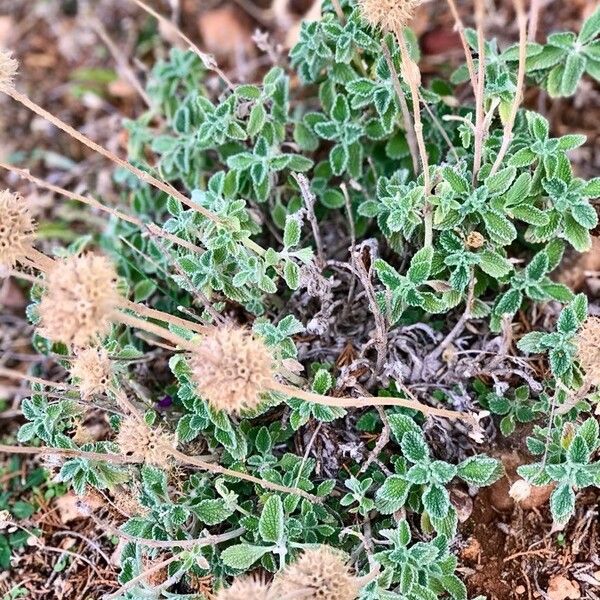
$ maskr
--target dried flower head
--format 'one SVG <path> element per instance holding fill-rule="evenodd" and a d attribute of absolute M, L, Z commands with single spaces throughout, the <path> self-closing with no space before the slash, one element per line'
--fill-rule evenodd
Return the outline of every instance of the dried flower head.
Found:
<path fill-rule="evenodd" d="M 295 563 L 288 566 L 274 584 L 274 588 L 280 596 L 302 598 L 306 600 L 353 600 L 357 598 L 360 586 L 340 554 L 327 546 L 321 546 L 316 549 L 306 550 Z"/>
<path fill-rule="evenodd" d="M 268 584 L 254 577 L 242 577 L 233 581 L 232 587 L 221 589 L 216 595 L 215 600 L 272 600 L 274 597 L 270 593 Z"/>
<path fill-rule="evenodd" d="M 4 49 L 0 49 L 0 89 L 13 87 L 13 83 L 18 69 L 18 62 L 12 56 L 10 52 Z"/>
<path fill-rule="evenodd" d="M 149 427 L 145 422 L 129 416 L 122 423 L 116 441 L 122 453 L 147 464 L 165 468 L 169 465 L 169 461 L 175 446 L 175 438 L 158 427 Z"/>
<path fill-rule="evenodd" d="M 484 245 L 485 241 L 484 236 L 480 233 L 476 231 L 473 231 L 469 233 L 466 241 L 466 245 L 470 248 L 476 249 L 480 248 Z"/>
<path fill-rule="evenodd" d="M 119 303 L 119 296 L 116 285 L 117 276 L 114 267 L 107 258 L 92 253 L 78 256 L 72 256 L 57 262 L 46 275 L 46 289 L 39 306 L 39 312 L 42 334 L 50 339 L 78 346 L 84 346 L 108 334 L 110 327 L 111 314 Z"/>
<path fill-rule="evenodd" d="M 14 194 L 7 190 L 1 190 L 0 195 L 0 267 L 12 268 L 16 262 L 25 257 L 32 245 L 34 238 L 34 223 L 24 199 L 18 194 Z"/>
<path fill-rule="evenodd" d="M 522 479 L 517 479 L 511 486 L 509 490 L 509 495 L 516 503 L 522 502 L 530 497 L 532 492 L 532 486 L 526 480 Z"/>
<path fill-rule="evenodd" d="M 259 405 L 261 393 L 265 392 L 272 378 L 273 358 L 264 343 L 247 330 L 239 327 L 224 327 L 215 329 L 204 337 L 195 351 L 191 355 L 189 360 L 193 375 L 199 394 L 217 409 L 233 413 L 245 409 L 252 409 Z"/>
<path fill-rule="evenodd" d="M 586 320 L 576 338 L 577 348 L 577 357 L 588 378 L 596 386 L 600 385 L 600 317 L 590 316 Z"/>
<path fill-rule="evenodd" d="M 360 11 L 364 20 L 375 28 L 379 28 L 383 30 L 397 33 L 401 31 L 413 17 L 416 9 L 422 2 L 422 0 L 359 0 Z"/>
<path fill-rule="evenodd" d="M 107 352 L 104 348 L 88 347 L 77 352 L 70 369 L 71 376 L 77 381 L 77 385 L 83 398 L 87 399 L 96 394 L 104 393 L 111 379 L 112 373 L 112 364 Z"/>

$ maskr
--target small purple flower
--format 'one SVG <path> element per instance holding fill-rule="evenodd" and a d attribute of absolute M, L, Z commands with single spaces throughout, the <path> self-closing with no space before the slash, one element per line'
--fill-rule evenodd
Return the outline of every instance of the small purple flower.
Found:
<path fill-rule="evenodd" d="M 156 408 L 159 410 L 165 410 L 171 407 L 173 403 L 173 400 L 171 396 L 167 395 L 160 400 L 156 402 Z"/>

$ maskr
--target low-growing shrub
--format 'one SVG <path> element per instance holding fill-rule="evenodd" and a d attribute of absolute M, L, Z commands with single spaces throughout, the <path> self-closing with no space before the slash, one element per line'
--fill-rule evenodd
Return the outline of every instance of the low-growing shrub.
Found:
<path fill-rule="evenodd" d="M 521 0 L 514 0 L 520 43 L 504 49 L 485 37 L 481 2 L 476 2 L 476 31 L 464 28 L 452 0 L 448 1 L 466 52 L 466 63 L 444 80 L 421 77 L 417 39 L 407 26 L 418 0 L 324 0 L 321 20 L 304 23 L 288 64 L 270 67 L 259 84 L 232 84 L 199 49 L 176 50 L 153 68 L 146 90 L 153 108 L 128 123 L 128 162 L 98 146 L 16 91 L 16 63 L 5 52 L 0 60 L 0 89 L 117 164 L 116 177 L 126 191 L 120 209 L 50 186 L 53 191 L 109 214 L 103 234 L 83 237 L 50 256 L 35 248 L 34 224 L 21 197 L 8 191 L 0 193 L 0 260 L 9 274 L 34 278 L 28 315 L 36 327 L 33 346 L 71 371 L 70 384 L 53 383 L 32 375 L 32 396 L 23 402 L 22 451 L 59 456 L 58 479 L 71 485 L 94 520 L 122 539 L 120 590 L 110 598 L 202 598 L 198 582 L 209 574 L 217 598 L 466 599 L 451 546 L 459 520 L 449 490 L 485 487 L 502 477 L 502 463 L 479 450 L 489 450 L 497 416 L 504 436 L 533 421 L 527 446 L 534 459 L 520 467 L 515 496 L 526 497 L 530 485 L 554 485 L 549 507 L 557 524 L 569 521 L 578 489 L 600 485 L 598 423 L 594 415 L 599 367 L 597 317 L 588 317 L 587 300 L 553 278 L 566 248 L 587 252 L 598 220 L 592 201 L 600 196 L 600 179 L 585 181 L 575 176 L 568 153 L 586 142 L 578 133 L 552 137 L 546 117 L 521 107 L 525 86 L 537 87 L 553 97 L 574 95 L 582 77 L 600 78 L 600 10 L 576 32 L 553 33 L 544 44 L 527 41 L 528 23 Z M 127 518 L 117 529 L 89 507 L 86 495 L 97 493 L 111 498 Z M 523 325 L 537 307 L 563 305 L 553 331 L 528 331 Z M 86 418 L 103 411 L 111 431 L 102 441 L 86 434 Z M 17 167 L 2 165 L 44 188 L 49 185 Z M 545 373 L 527 355 L 544 355 Z M 221 87 L 204 84 L 217 73 Z"/>

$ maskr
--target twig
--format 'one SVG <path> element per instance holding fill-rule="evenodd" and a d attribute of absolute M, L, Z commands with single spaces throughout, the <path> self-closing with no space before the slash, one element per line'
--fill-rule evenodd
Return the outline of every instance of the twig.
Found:
<path fill-rule="evenodd" d="M 382 421 L 383 427 L 380 436 L 366 461 L 361 467 L 359 474 L 365 472 L 383 450 L 390 440 L 390 433 L 391 431 L 385 410 L 381 407 L 375 407 Z"/>
<path fill-rule="evenodd" d="M 204 254 L 204 249 L 186 240 L 164 230 L 154 223 L 145 223 L 136 217 L 104 204 L 92 197 L 79 195 L 45 181 L 32 175 L 27 169 L 23 169 L 0 161 L 0 167 L 15 174 L 41 188 L 48 190 L 72 200 L 77 201 L 107 213 L 119 219 L 137 226 L 142 230 L 147 229 L 151 235 L 164 238 L 171 242 L 179 245 L 195 253 Z"/>
<path fill-rule="evenodd" d="M 3 367 L 0 367 L 0 376 L 6 377 L 8 378 L 22 380 L 34 383 L 67 391 L 72 391 L 78 388 L 63 382 L 56 382 L 32 376 L 29 375 L 16 370 Z"/>
<path fill-rule="evenodd" d="M 10 86 L 4 86 L 0 89 L 13 99 L 39 116 L 43 118 L 81 143 L 117 165 L 127 170 L 142 182 L 146 183 L 167 194 L 177 199 L 185 205 L 195 210 L 208 219 L 218 224 L 222 221 L 216 214 L 193 202 L 171 185 L 162 181 L 122 159 L 112 152 L 92 140 L 31 100 L 25 95 Z"/>
<path fill-rule="evenodd" d="M 424 181 L 424 195 L 425 199 L 424 218 L 425 235 L 424 244 L 425 247 L 431 247 L 433 240 L 433 211 L 428 199 L 431 192 L 431 185 L 429 169 L 429 161 L 423 133 L 423 126 L 421 118 L 419 89 L 421 78 L 420 71 L 418 65 L 412 60 L 405 40 L 403 31 L 396 31 L 396 37 L 398 41 L 402 58 L 403 76 L 409 86 L 411 92 L 414 124 L 414 130 L 420 157 L 421 165 Z"/>
<path fill-rule="evenodd" d="M 401 398 L 361 396 L 357 397 L 337 397 L 325 396 L 283 384 L 274 381 L 269 384 L 269 388 L 274 391 L 280 392 L 288 396 L 294 397 L 317 404 L 345 408 L 366 408 L 378 406 L 398 406 L 415 410 L 427 416 L 435 416 L 471 422 L 473 421 L 472 416 L 467 413 L 462 412 L 436 408 L 423 404 L 416 400 L 410 400 Z"/>
<path fill-rule="evenodd" d="M 419 171 L 419 158 L 417 142 L 415 135 L 413 122 L 404 93 L 387 44 L 383 41 L 381 45 L 382 50 L 391 75 L 392 83 L 398 99 L 402 114 L 405 128 L 407 141 L 413 164 L 413 170 L 416 176 Z"/>
<path fill-rule="evenodd" d="M 475 0 L 475 16 L 477 32 L 478 50 L 478 63 L 477 84 L 475 92 L 475 128 L 474 151 L 472 180 L 475 185 L 482 161 L 483 151 L 483 142 L 485 134 L 484 125 L 485 114 L 484 109 L 485 71 L 486 62 L 484 25 L 485 17 L 485 9 L 483 0 Z"/>
<path fill-rule="evenodd" d="M 350 245 L 350 259 L 352 267 L 351 272 L 351 278 L 347 300 L 342 313 L 342 320 L 346 316 L 350 307 L 354 294 L 356 286 L 357 276 L 356 257 L 355 253 L 356 239 L 355 225 L 353 217 L 351 203 L 347 187 L 345 182 L 341 182 L 340 188 L 344 197 L 345 207 L 349 225 Z"/>
<path fill-rule="evenodd" d="M 537 30 L 539 19 L 539 17 L 543 3 L 543 0 L 531 0 L 530 10 L 529 15 L 529 19 L 528 40 L 534 43 L 537 35 Z"/>
<path fill-rule="evenodd" d="M 311 226 L 317 250 L 317 263 L 320 269 L 322 270 L 325 264 L 325 258 L 323 246 L 318 223 L 315 215 L 314 208 L 316 201 L 316 197 L 310 188 L 310 184 L 307 178 L 302 173 L 292 173 L 292 176 L 298 184 L 303 200 L 307 210 L 307 217 Z"/>
<path fill-rule="evenodd" d="M 136 75 L 119 49 L 113 41 L 102 23 L 99 19 L 88 13 L 87 16 L 91 27 L 101 39 L 108 49 L 125 79 L 126 78 L 142 99 L 149 109 L 153 109 L 153 103 L 138 79 Z"/>
<path fill-rule="evenodd" d="M 437 359 L 441 356 L 445 349 L 449 347 L 454 340 L 462 331 L 466 323 L 471 317 L 472 306 L 474 299 L 474 291 L 476 280 L 473 274 L 471 274 L 467 295 L 465 310 L 453 328 L 435 350 L 432 351 L 426 358 L 424 362 L 432 361 Z"/>
<path fill-rule="evenodd" d="M 164 17 L 141 0 L 129 0 L 132 1 L 149 14 L 158 20 L 164 27 L 172 32 L 188 45 L 189 49 L 198 56 L 205 67 L 206 68 L 216 73 L 231 90 L 235 90 L 235 86 L 222 70 L 218 66 L 212 56 L 202 52 L 175 24 Z"/>
<path fill-rule="evenodd" d="M 150 575 L 161 570 L 176 561 L 181 559 L 179 555 L 175 555 L 154 565 L 130 580 L 115 592 L 107 595 L 103 596 L 103 600 L 113 600 L 118 598 L 131 589 Z"/>
<path fill-rule="evenodd" d="M 501 147 L 490 173 L 492 175 L 497 172 L 508 150 L 513 138 L 513 128 L 522 99 L 526 68 L 527 42 L 527 16 L 524 9 L 522 0 L 513 0 L 519 26 L 519 60 L 516 89 L 510 113 L 504 127 L 503 137 Z"/>
<path fill-rule="evenodd" d="M 455 28 L 459 35 L 465 56 L 466 63 L 474 93 L 476 94 L 477 90 L 477 77 L 475 71 L 474 64 L 470 49 L 466 39 L 464 25 L 456 7 L 455 0 L 447 0 L 451 12 L 455 22 Z"/>

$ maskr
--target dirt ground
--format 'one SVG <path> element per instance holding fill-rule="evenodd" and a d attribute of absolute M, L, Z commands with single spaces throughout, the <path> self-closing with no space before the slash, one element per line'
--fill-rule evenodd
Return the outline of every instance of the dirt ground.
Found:
<path fill-rule="evenodd" d="M 0 46 L 12 49 L 22 65 L 18 85 L 36 101 L 122 156 L 126 143 L 120 119 L 139 115 L 144 109 L 143 84 L 151 64 L 165 56 L 174 40 L 132 2 L 108 0 L 87 3 L 76 0 L 0 0 Z M 580 493 L 577 513 L 564 531 L 554 531 L 545 503 L 525 510 L 509 501 L 507 478 L 476 498 L 472 507 L 467 495 L 457 490 L 457 504 L 467 516 L 456 543 L 461 559 L 460 571 L 472 595 L 485 594 L 491 600 L 600 598 L 598 493 Z M 37 545 L 20 550 L 12 571 L 0 573 L 0 592 L 11 598 L 10 591 L 20 584 L 35 600 L 97 598 L 116 589 L 115 545 L 104 536 L 96 522 L 81 518 L 75 511 L 73 494 L 46 497 L 52 483 L 44 482 L 34 490 L 23 491 L 23 498 L 39 506 L 29 525 L 44 532 Z M 251 81 L 264 64 L 264 50 L 284 60 L 286 46 L 293 42 L 300 17 L 316 12 L 312 0 L 174 0 L 151 3 L 164 14 L 173 18 L 200 47 L 214 54 L 232 81 Z M 110 165 L 3 97 L 0 101 L 0 160 L 18 160 L 38 176 L 76 192 L 92 191 L 117 200 Z M 600 88 L 585 81 L 575 100 L 550 101 L 544 94 L 527 94 L 526 102 L 549 116 L 555 136 L 574 131 L 587 134 L 590 142 L 576 153 L 576 165 L 581 177 L 597 176 L 600 169 Z M 424 3 L 414 23 L 424 53 L 423 70 L 426 76 L 447 69 L 448 60 L 459 62 L 462 52 L 443 1 Z M 9 279 L 0 283 L 0 364 L 27 364 L 38 357 L 29 346 L 31 328 L 25 319 L 26 293 Z M 52 198 L 0 172 L 0 182 L 35 200 L 40 228 L 47 238 L 70 240 L 75 233 L 99 226 L 90 212 L 68 211 L 54 203 Z M 591 0 L 548 1 L 540 25 L 540 37 L 558 28 L 576 29 L 597 3 Z M 600 246 L 587 256 L 571 258 L 560 277 L 597 300 L 600 290 Z M 511 1 L 496 0 L 488 20 L 488 31 L 506 42 L 517 39 Z M 0 438 L 12 441 L 22 419 L 18 403 L 25 393 L 0 380 L 10 401 L 0 415 Z M 0 485 L 17 496 L 28 473 L 36 467 L 30 460 L 13 464 L 10 457 L 0 457 Z M 524 459 L 523 432 L 491 451 L 502 458 L 509 471 Z M 105 497 L 102 510 L 118 519 L 118 512 Z M 459 4 L 468 22 L 472 12 L 467 1 Z M 66 555 L 75 560 L 61 568 Z"/>

